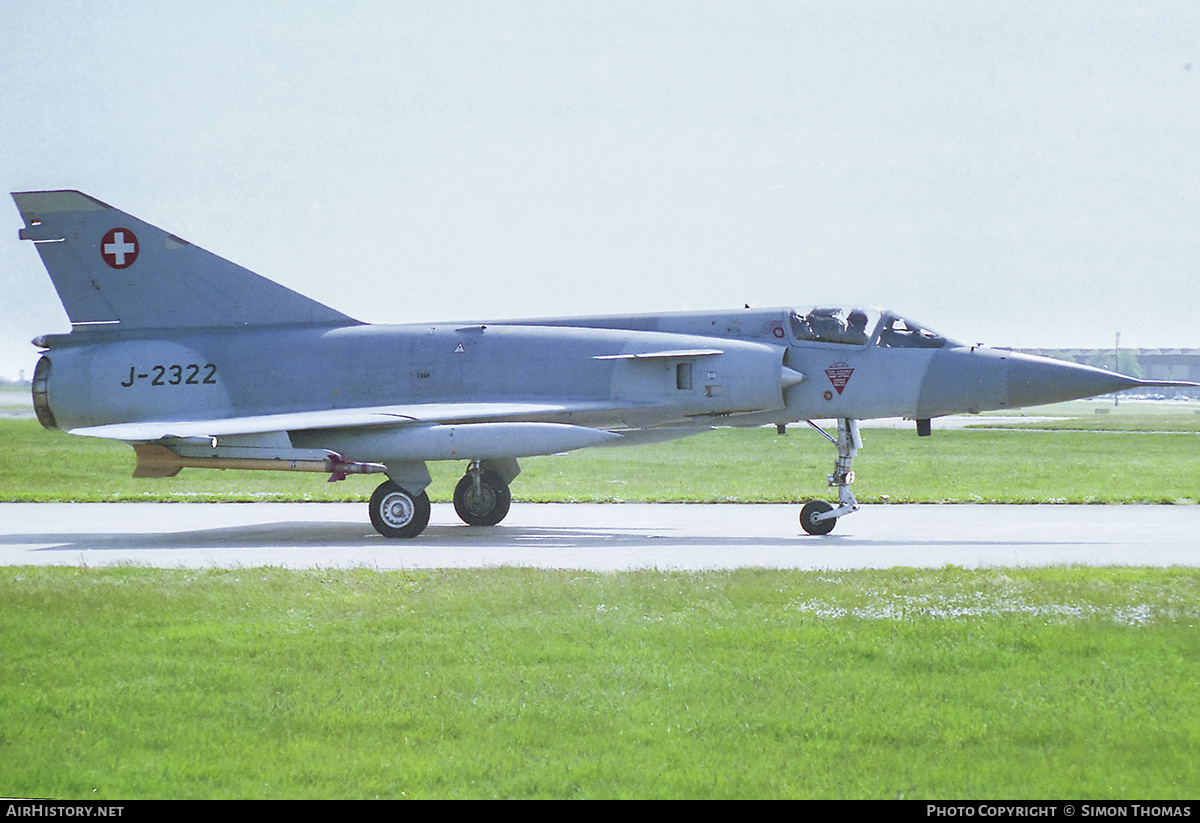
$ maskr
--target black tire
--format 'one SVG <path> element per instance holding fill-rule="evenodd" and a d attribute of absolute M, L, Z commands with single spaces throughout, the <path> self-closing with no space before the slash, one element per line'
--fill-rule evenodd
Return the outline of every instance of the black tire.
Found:
<path fill-rule="evenodd" d="M 423 492 L 414 496 L 389 479 L 380 485 L 372 495 L 369 506 L 370 522 L 381 535 L 391 538 L 413 538 L 422 533 L 428 524 L 431 508 L 427 494 Z"/>
<path fill-rule="evenodd" d="M 800 523 L 805 532 L 812 535 L 822 535 L 829 534 L 836 524 L 837 518 L 832 518 L 814 522 L 812 518 L 817 514 L 822 514 L 833 510 L 833 506 L 828 502 L 821 500 L 814 500 L 805 504 L 800 515 Z"/>
<path fill-rule="evenodd" d="M 468 473 L 457 484 L 453 498 L 454 508 L 461 519 L 469 525 L 482 526 L 492 526 L 502 521 L 509 511 L 511 503 L 510 489 L 496 473 L 491 471 L 483 471 L 480 480 L 480 488 L 477 494 L 474 479 Z"/>

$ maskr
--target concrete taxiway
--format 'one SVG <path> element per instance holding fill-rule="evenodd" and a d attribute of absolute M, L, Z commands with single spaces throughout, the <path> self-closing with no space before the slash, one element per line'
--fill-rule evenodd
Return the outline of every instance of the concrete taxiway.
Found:
<path fill-rule="evenodd" d="M 429 528 L 415 541 L 388 540 L 376 534 L 367 521 L 366 504 L 274 503 L 232 504 L 131 503 L 129 504 L 0 504 L 0 565 L 140 565 L 154 567 L 219 568 L 269 566 L 292 568 L 359 567 L 385 569 L 514 566 L 592 570 L 691 570 L 743 568 L 834 569 L 943 566 L 984 567 L 1063 565 L 1200 566 L 1200 506 L 1116 506 L 872 505 L 840 522 L 834 533 L 823 537 L 806 536 L 798 526 L 799 505 L 515 504 L 504 524 L 489 528 L 463 526 L 448 504 L 435 504 Z"/>

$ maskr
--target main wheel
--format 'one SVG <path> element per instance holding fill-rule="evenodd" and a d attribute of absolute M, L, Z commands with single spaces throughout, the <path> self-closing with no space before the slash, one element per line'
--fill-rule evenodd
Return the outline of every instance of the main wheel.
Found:
<path fill-rule="evenodd" d="M 815 500 L 807 503 L 803 507 L 799 518 L 802 528 L 808 533 L 814 535 L 822 535 L 829 534 L 833 529 L 837 521 L 836 517 L 817 521 L 813 520 L 814 515 L 826 513 L 833 510 L 833 506 L 828 502 L 821 500 Z"/>
<path fill-rule="evenodd" d="M 431 507 L 427 494 L 422 492 L 418 495 L 412 495 L 389 479 L 381 484 L 372 495 L 369 506 L 370 522 L 381 535 L 391 538 L 412 538 L 420 534 L 426 527 L 429 520 Z"/>
<path fill-rule="evenodd" d="M 511 502 L 511 494 L 509 488 L 495 472 L 483 471 L 479 478 L 479 485 L 477 490 L 474 476 L 466 474 L 457 484 L 453 498 L 454 508 L 462 520 L 469 525 L 490 526 L 499 523 L 508 513 Z"/>

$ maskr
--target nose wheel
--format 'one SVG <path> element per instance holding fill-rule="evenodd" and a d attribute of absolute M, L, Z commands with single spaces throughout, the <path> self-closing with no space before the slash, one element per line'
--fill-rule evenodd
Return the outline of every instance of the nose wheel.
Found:
<path fill-rule="evenodd" d="M 814 535 L 824 535 L 830 533 L 836 524 L 836 518 L 827 516 L 834 508 L 829 502 L 822 500 L 814 500 L 806 503 L 802 509 L 800 516 L 800 523 L 805 532 Z"/>
<path fill-rule="evenodd" d="M 849 487 L 855 481 L 851 462 L 861 446 L 861 440 L 857 420 L 845 418 L 838 420 L 838 436 L 834 438 L 810 420 L 806 422 L 838 447 L 838 456 L 833 474 L 828 476 L 829 487 L 837 489 L 838 506 L 822 500 L 811 501 L 805 504 L 800 515 L 800 523 L 805 532 L 814 535 L 825 535 L 831 532 L 839 518 L 858 510 L 860 506 Z"/>

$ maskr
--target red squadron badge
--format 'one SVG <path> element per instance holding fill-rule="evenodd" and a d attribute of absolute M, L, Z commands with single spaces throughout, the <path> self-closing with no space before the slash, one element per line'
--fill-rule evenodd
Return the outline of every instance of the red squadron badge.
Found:
<path fill-rule="evenodd" d="M 844 362 L 836 362 L 824 371 L 839 395 L 841 395 L 852 374 L 854 369 Z"/>
<path fill-rule="evenodd" d="M 129 267 L 137 258 L 139 249 L 137 239 L 132 231 L 122 228 L 117 228 L 109 231 L 105 234 L 101 242 L 101 254 L 106 264 L 115 269 L 123 269 Z"/>

